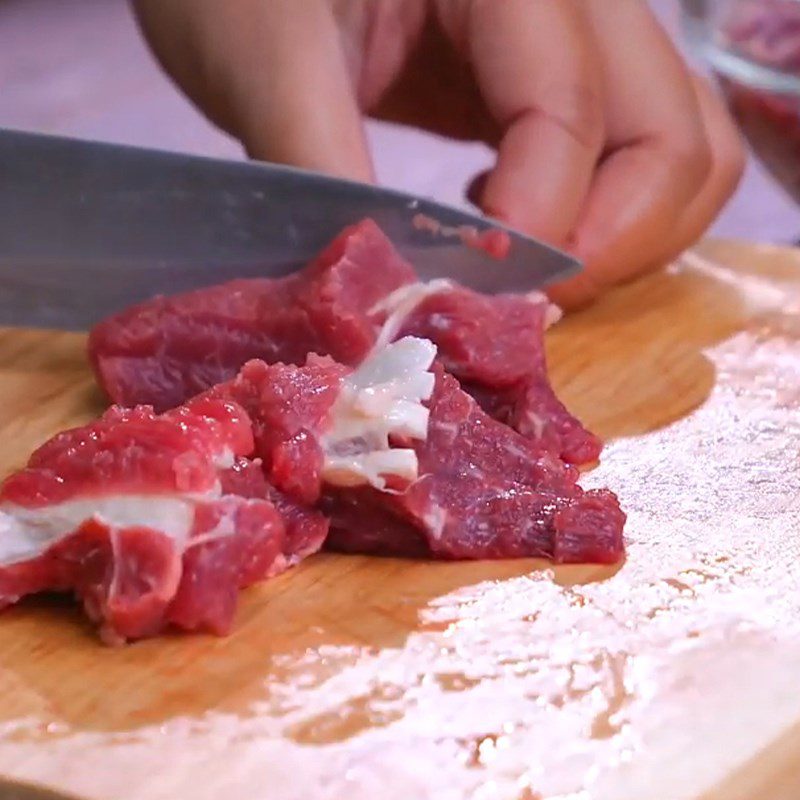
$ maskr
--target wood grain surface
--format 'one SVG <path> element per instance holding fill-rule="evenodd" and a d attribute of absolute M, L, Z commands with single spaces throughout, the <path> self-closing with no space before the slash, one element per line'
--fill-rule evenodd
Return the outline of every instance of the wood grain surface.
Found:
<path fill-rule="evenodd" d="M 629 515 L 627 562 L 618 569 L 559 568 L 533 561 L 447 564 L 320 554 L 289 574 L 244 593 L 232 637 L 172 636 L 120 649 L 104 648 L 70 603 L 36 599 L 0 615 L 0 774 L 89 800 L 218 800 L 225 797 L 252 800 L 467 800 L 785 800 L 800 797 L 800 319 L 800 253 L 791 250 L 708 242 L 671 270 L 618 291 L 596 307 L 562 322 L 550 335 L 551 370 L 564 400 L 609 442 L 600 467 L 584 477 L 586 484 L 614 487 Z M 83 357 L 83 337 L 28 331 L 0 332 L 0 473 L 21 465 L 32 447 L 62 427 L 83 421 L 102 408 Z"/>

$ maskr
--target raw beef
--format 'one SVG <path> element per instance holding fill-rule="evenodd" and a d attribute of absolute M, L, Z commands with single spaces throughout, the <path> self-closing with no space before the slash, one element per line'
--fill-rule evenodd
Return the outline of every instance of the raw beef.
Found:
<path fill-rule="evenodd" d="M 720 39 L 735 53 L 765 67 L 791 75 L 800 75 L 800 8 L 795 0 L 759 0 L 758 2 L 740 3 L 731 9 L 723 23 Z"/>
<path fill-rule="evenodd" d="M 81 599 L 89 616 L 99 623 L 106 641 L 121 641 L 152 635 L 168 626 L 225 633 L 231 625 L 238 589 L 282 570 L 322 544 L 327 526 L 322 516 L 307 520 L 311 523 L 301 547 L 289 543 L 284 515 L 265 493 L 248 498 L 221 488 L 226 473 L 243 465 L 253 449 L 252 428 L 246 413 L 233 403 L 205 398 L 158 417 L 149 408 L 111 409 L 95 422 L 56 436 L 33 453 L 26 468 L 8 478 L 0 489 L 0 605 L 9 605 L 25 595 L 45 590 L 72 591 Z"/>
<path fill-rule="evenodd" d="M 553 453 L 569 463 L 580 465 L 596 461 L 601 451 L 601 441 L 585 429 L 557 398 L 548 381 L 543 339 L 546 328 L 557 318 L 552 306 L 540 295 L 519 296 L 507 295 L 488 297 L 460 287 L 451 287 L 427 295 L 404 317 L 398 335 L 412 335 L 430 339 L 437 345 L 440 360 L 446 370 L 458 378 L 464 390 L 470 393 L 487 413 L 506 424 L 536 443 L 538 449 Z"/>
<path fill-rule="evenodd" d="M 435 235 L 459 238 L 464 245 L 484 252 L 495 259 L 501 260 L 507 257 L 511 248 L 511 240 L 509 235 L 506 231 L 499 229 L 488 229 L 482 232 L 471 226 L 449 226 L 443 225 L 432 217 L 422 214 L 416 214 L 411 222 L 416 229 L 427 231 Z"/>
<path fill-rule="evenodd" d="M 248 360 L 303 364 L 309 352 L 330 356 L 346 365 L 355 365 L 366 356 L 376 339 L 376 325 L 366 312 L 397 287 L 415 281 L 413 270 L 404 262 L 373 223 L 364 223 L 342 234 L 302 272 L 280 280 L 262 279 L 240 280 L 170 298 L 160 297 L 132 308 L 101 323 L 91 333 L 88 352 L 100 383 L 112 400 L 123 405 L 150 404 L 163 411 L 216 384 L 231 379 Z"/>
<path fill-rule="evenodd" d="M 437 352 L 430 341 L 405 337 L 369 355 L 355 371 L 328 358 L 310 355 L 305 366 L 248 362 L 235 379 L 212 388 L 203 398 L 230 401 L 246 409 L 253 422 L 256 453 L 267 481 L 292 500 L 310 507 L 318 502 L 324 486 L 335 487 L 369 486 L 379 491 L 407 486 L 418 478 L 418 460 L 413 443 L 424 440 L 428 432 L 429 412 L 423 403 L 432 396 L 435 380 L 430 368 Z"/>
<path fill-rule="evenodd" d="M 153 635 L 168 626 L 223 633 L 230 628 L 239 589 L 282 571 L 320 548 L 327 532 L 327 520 L 310 506 L 318 501 L 323 483 L 332 487 L 408 485 L 418 477 L 416 454 L 410 446 L 393 447 L 389 437 L 425 438 L 429 412 L 420 402 L 430 397 L 435 379 L 429 370 L 436 352 L 429 341 L 406 338 L 368 357 L 355 372 L 327 358 L 311 357 L 306 367 L 248 363 L 237 378 L 159 417 L 149 407 L 112 408 L 98 421 L 56 436 L 33 453 L 26 468 L 8 478 L 0 489 L 0 608 L 26 595 L 47 590 L 75 592 L 107 641 L 118 642 Z"/>
<path fill-rule="evenodd" d="M 406 336 L 368 356 L 357 370 L 350 371 L 327 358 L 312 356 L 304 367 L 249 362 L 235 380 L 213 388 L 206 396 L 234 401 L 246 408 L 254 423 L 256 449 L 269 481 L 298 502 L 318 505 L 333 522 L 328 544 L 343 551 L 452 559 L 539 556 L 562 562 L 614 563 L 622 557 L 624 515 L 614 495 L 605 491 L 584 492 L 577 484 L 578 471 L 507 426 L 489 417 L 440 365 L 428 372 L 436 352 L 430 341 Z"/>
<path fill-rule="evenodd" d="M 435 360 L 437 347 L 427 339 L 406 336 L 369 352 L 356 369 L 312 353 L 302 366 L 249 361 L 238 375 L 173 410 L 157 416 L 150 407 L 112 408 L 96 422 L 58 435 L 37 450 L 24 468 L 0 486 L 0 607 L 44 590 L 74 591 L 109 643 L 154 635 L 167 627 L 223 633 L 230 629 L 239 589 L 282 571 L 321 547 L 331 520 L 330 545 L 341 550 L 450 559 L 540 556 L 559 562 L 615 562 L 622 556 L 624 515 L 611 492 L 585 492 L 577 485 L 578 471 L 538 444 L 488 415 Z"/>
<path fill-rule="evenodd" d="M 750 0 L 750 2 L 729 3 L 716 20 L 718 28 L 708 46 L 726 100 L 748 142 L 761 162 L 796 202 L 800 204 L 800 96 L 795 89 L 800 73 L 800 4 L 795 0 Z"/>
<path fill-rule="evenodd" d="M 622 557 L 624 515 L 615 496 L 607 491 L 584 492 L 577 484 L 578 471 L 502 423 L 488 417 L 452 377 L 438 368 L 435 391 L 431 400 L 428 436 L 413 445 L 418 458 L 419 478 L 402 491 L 391 494 L 377 492 L 373 487 L 326 490 L 320 507 L 331 520 L 330 547 L 351 552 L 456 559 L 501 558 L 532 556 L 549 558 L 558 563 L 575 562 L 614 563 Z"/>
<path fill-rule="evenodd" d="M 439 280 L 425 287 L 417 283 L 415 274 L 373 222 L 367 220 L 346 230 L 304 272 L 279 280 L 242 280 L 170 298 L 157 298 L 104 321 L 91 334 L 89 352 L 98 380 L 112 400 L 123 405 L 149 404 L 166 409 L 215 384 L 232 378 L 248 359 L 301 365 L 309 352 L 328 355 L 344 365 L 357 365 L 376 344 L 382 330 L 391 332 L 393 338 L 404 333 L 427 337 L 436 343 L 443 363 L 488 412 L 535 441 L 538 447 L 577 465 L 595 461 L 601 445 L 558 401 L 547 379 L 543 339 L 544 329 L 553 318 L 553 309 L 542 295 L 486 297 Z"/>

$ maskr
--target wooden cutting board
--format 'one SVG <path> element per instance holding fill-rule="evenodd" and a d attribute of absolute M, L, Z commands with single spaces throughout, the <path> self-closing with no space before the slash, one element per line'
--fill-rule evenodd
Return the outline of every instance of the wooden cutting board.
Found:
<path fill-rule="evenodd" d="M 800 298 L 800 251 L 711 242 L 669 271 L 626 288 L 552 330 L 549 343 L 554 380 L 566 402 L 609 442 L 601 467 L 585 477 L 587 484 L 614 487 L 629 515 L 627 564 L 612 570 L 584 567 L 552 569 L 538 561 L 444 564 L 326 555 L 243 595 L 235 633 L 228 639 L 178 635 L 119 649 L 103 648 L 73 606 L 33 601 L 0 616 L 0 774 L 92 800 L 333 800 L 535 800 L 785 800 L 800 797 Z M 60 428 L 83 421 L 100 409 L 78 336 L 16 331 L 0 333 L 0 472 L 21 465 L 32 447 Z"/>

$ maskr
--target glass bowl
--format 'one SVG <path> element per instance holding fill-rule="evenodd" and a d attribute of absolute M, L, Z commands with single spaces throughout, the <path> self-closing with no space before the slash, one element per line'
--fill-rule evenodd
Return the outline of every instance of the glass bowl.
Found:
<path fill-rule="evenodd" d="M 716 73 L 728 104 L 755 153 L 783 188 L 800 204 L 800 0 L 683 0 L 683 22 L 690 44 Z"/>

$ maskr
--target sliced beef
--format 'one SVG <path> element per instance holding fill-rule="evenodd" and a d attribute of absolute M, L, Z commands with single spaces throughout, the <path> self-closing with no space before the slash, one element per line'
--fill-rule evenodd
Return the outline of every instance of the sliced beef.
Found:
<path fill-rule="evenodd" d="M 33 453 L 26 468 L 7 478 L 0 488 L 0 608 L 14 603 L 26 595 L 47 590 L 74 592 L 109 643 L 155 635 L 168 626 L 223 634 L 230 629 L 239 589 L 280 572 L 321 548 L 329 523 L 315 507 L 324 486 L 407 485 L 418 477 L 416 454 L 410 446 L 391 446 L 393 434 L 412 440 L 426 435 L 429 414 L 421 402 L 433 391 L 434 346 L 428 341 L 406 338 L 365 359 L 356 371 L 327 358 L 312 357 L 304 367 L 249 362 L 237 377 L 176 409 L 157 416 L 150 407 L 112 408 L 99 420 L 56 436 Z"/>
<path fill-rule="evenodd" d="M 419 463 L 419 478 L 401 492 L 392 494 L 379 493 L 370 487 L 326 490 L 321 507 L 332 523 L 328 546 L 351 552 L 459 559 L 498 558 L 533 556 L 551 559 L 557 563 L 574 562 L 614 563 L 622 557 L 624 516 L 616 497 L 608 491 L 584 492 L 577 484 L 578 472 L 507 426 L 487 416 L 451 376 L 439 369 L 431 405 L 428 437 L 413 444 Z"/>
<path fill-rule="evenodd" d="M 245 408 L 253 423 L 255 450 L 268 483 L 290 500 L 308 507 L 317 503 L 325 486 L 349 487 L 367 485 L 381 491 L 407 485 L 418 478 L 418 460 L 412 444 L 427 436 L 429 413 L 423 402 L 431 396 L 435 380 L 430 370 L 436 351 L 430 341 L 406 337 L 369 355 L 356 370 L 342 366 L 328 357 L 310 356 L 305 366 L 270 364 L 259 361 L 248 362 L 234 379 L 212 388 L 203 397 L 231 402 Z"/>
<path fill-rule="evenodd" d="M 538 556 L 561 562 L 615 562 L 622 556 L 624 515 L 611 492 L 584 492 L 577 484 L 578 470 L 485 412 L 435 360 L 437 350 L 430 340 L 405 336 L 368 354 L 355 369 L 313 354 L 303 366 L 249 361 L 236 376 L 174 410 L 157 415 L 149 407 L 112 408 L 96 422 L 55 436 L 32 455 L 29 464 L 0 485 L 0 608 L 44 589 L 74 593 L 110 643 L 155 635 L 168 627 L 224 633 L 230 629 L 240 588 L 279 573 L 321 547 L 331 522 L 330 546 L 341 550 L 451 559 Z"/>
<path fill-rule="evenodd" d="M 490 297 L 459 287 L 452 288 L 426 295 L 405 318 L 398 335 L 412 335 L 430 339 L 437 345 L 440 360 L 446 370 L 458 378 L 464 390 L 471 394 L 488 414 L 509 425 L 537 445 L 538 449 L 553 453 L 569 463 L 580 465 L 596 461 L 601 453 L 602 443 L 570 414 L 557 397 L 548 380 L 544 343 L 544 332 L 553 319 L 554 310 L 544 297 L 536 294 L 528 296 L 501 295 Z"/>
<path fill-rule="evenodd" d="M 109 643 L 155 635 L 168 626 L 223 634 L 230 629 L 239 589 L 284 569 L 320 547 L 328 530 L 324 517 L 272 493 L 256 463 L 250 460 L 254 447 L 251 423 L 244 409 L 232 402 L 204 398 L 158 417 L 150 408 L 113 409 L 91 424 L 59 434 L 34 452 L 26 468 L 9 477 L 0 488 L 0 606 L 10 605 L 26 595 L 46 590 L 74 592 Z"/>
<path fill-rule="evenodd" d="M 249 363 L 235 380 L 212 389 L 208 396 L 233 400 L 246 408 L 254 423 L 257 450 L 269 480 L 297 502 L 317 505 L 331 521 L 329 547 L 352 552 L 452 559 L 503 558 L 535 556 L 562 562 L 614 563 L 622 557 L 624 516 L 614 495 L 605 491 L 585 492 L 577 483 L 579 471 L 499 421 L 490 418 L 440 365 L 427 374 L 434 352 L 428 341 L 405 337 L 368 357 L 356 371 L 347 370 L 326 358 L 312 357 L 306 367 Z"/>
<path fill-rule="evenodd" d="M 356 365 L 374 344 L 376 326 L 366 313 L 382 298 L 401 285 L 415 280 L 412 268 L 403 261 L 374 223 L 366 222 L 345 231 L 301 273 L 277 280 L 267 279 L 240 280 L 172 297 L 160 297 L 131 308 L 97 325 L 90 335 L 89 354 L 99 382 L 112 401 L 122 405 L 151 404 L 158 410 L 169 409 L 213 385 L 233 378 L 247 361 L 257 359 L 270 363 L 304 364 L 308 353 L 328 355 L 345 364 Z"/>
<path fill-rule="evenodd" d="M 367 220 L 346 230 L 303 272 L 280 280 L 242 280 L 170 298 L 156 298 L 98 324 L 90 336 L 89 352 L 98 380 L 113 401 L 122 405 L 149 404 L 164 410 L 215 384 L 231 379 L 248 359 L 258 359 L 270 363 L 303 364 L 309 352 L 330 356 L 342 364 L 357 366 L 374 347 L 382 331 L 394 338 L 406 333 L 434 340 L 445 366 L 490 414 L 510 425 L 545 449 L 575 464 L 595 461 L 601 445 L 558 401 L 547 379 L 543 335 L 553 310 L 544 297 L 487 297 L 440 281 L 433 287 L 420 287 L 413 271 L 373 222 Z"/>

